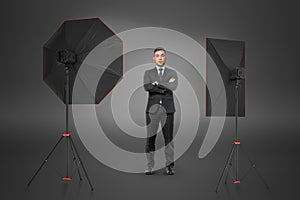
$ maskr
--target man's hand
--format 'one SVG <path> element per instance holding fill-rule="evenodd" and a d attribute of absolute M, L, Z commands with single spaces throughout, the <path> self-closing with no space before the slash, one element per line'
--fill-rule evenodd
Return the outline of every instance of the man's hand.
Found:
<path fill-rule="evenodd" d="M 152 85 L 156 85 L 157 87 L 158 83 L 157 81 L 156 81 L 152 83 Z"/>
<path fill-rule="evenodd" d="M 169 81 L 169 83 L 171 83 L 175 82 L 175 78 L 170 78 Z"/>

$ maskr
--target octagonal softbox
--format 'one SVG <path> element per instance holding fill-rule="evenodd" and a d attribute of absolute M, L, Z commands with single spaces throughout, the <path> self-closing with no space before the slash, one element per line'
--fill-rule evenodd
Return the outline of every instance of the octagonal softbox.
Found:
<path fill-rule="evenodd" d="M 72 64 L 69 65 L 69 100 L 68 104 L 98 104 L 114 87 L 121 78 L 123 74 L 123 55 L 122 57 L 123 46 L 122 41 L 116 36 L 112 30 L 108 27 L 98 18 L 89 18 L 91 19 L 68 20 L 63 22 L 63 23 L 47 42 L 43 45 L 43 79 L 60 99 L 66 104 L 65 86 L 66 80 L 65 67 L 68 60 L 72 60 Z M 88 55 L 95 48 L 102 48 L 102 52 L 104 52 L 97 61 L 92 64 L 85 64 L 83 71 L 79 73 L 81 67 Z M 73 99 L 73 90 L 80 98 Z M 66 52 L 72 52 L 72 55 L 63 54 Z M 74 91 L 73 89 L 76 81 L 76 88 Z M 93 78 L 93 87 L 90 83 Z M 97 81 L 95 86 L 95 80 Z M 65 63 L 61 61 L 62 59 Z"/>
<path fill-rule="evenodd" d="M 239 80 L 238 95 L 238 111 L 237 115 L 240 117 L 245 117 L 245 42 L 243 41 L 228 40 L 208 38 L 206 40 L 207 61 L 206 64 L 206 81 L 209 86 L 211 91 L 209 91 L 207 86 L 206 93 L 206 116 L 235 116 L 235 107 L 236 105 L 235 90 L 236 83 L 231 76 L 236 75 L 236 70 L 239 69 L 238 73 L 243 73 L 243 78 Z M 214 71 L 214 67 L 211 65 L 216 65 L 218 70 L 223 80 L 221 81 L 216 80 L 216 71 Z M 224 98 L 226 101 L 226 113 L 223 112 L 223 102 Z M 213 106 L 213 112 L 211 111 Z M 221 86 L 222 83 L 224 87 Z"/>

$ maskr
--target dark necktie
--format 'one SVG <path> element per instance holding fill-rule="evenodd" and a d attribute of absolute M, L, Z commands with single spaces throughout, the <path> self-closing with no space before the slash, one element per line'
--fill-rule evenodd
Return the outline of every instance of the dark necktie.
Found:
<path fill-rule="evenodd" d="M 163 73 L 162 75 L 163 68 L 159 68 L 159 72 L 158 77 L 159 75 L 159 80 L 162 81 L 162 79 Z"/>

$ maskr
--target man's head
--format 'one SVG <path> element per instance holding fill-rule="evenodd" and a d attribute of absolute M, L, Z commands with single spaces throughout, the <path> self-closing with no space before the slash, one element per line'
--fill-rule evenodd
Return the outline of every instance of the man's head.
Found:
<path fill-rule="evenodd" d="M 153 59 L 154 61 L 157 66 L 162 67 L 165 65 L 166 59 L 166 50 L 163 48 L 159 47 L 155 49 L 154 48 L 154 52 Z"/>

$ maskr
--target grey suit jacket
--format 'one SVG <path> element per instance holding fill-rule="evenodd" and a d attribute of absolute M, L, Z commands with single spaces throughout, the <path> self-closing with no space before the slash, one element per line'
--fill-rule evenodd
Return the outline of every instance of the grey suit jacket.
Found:
<path fill-rule="evenodd" d="M 158 73 L 156 67 L 153 67 L 155 68 L 146 71 L 144 75 L 144 89 L 149 92 L 148 98 L 148 102 L 146 110 L 147 113 L 155 113 L 160 105 L 164 107 L 167 113 L 174 113 L 175 109 L 173 97 L 173 92 L 177 87 L 178 83 L 178 79 L 176 71 L 173 70 L 166 67 L 162 78 L 162 81 L 159 81 L 159 78 Z M 157 87 L 151 84 L 156 81 L 159 83 Z M 171 77 L 172 78 L 176 79 L 175 80 L 174 82 L 170 82 Z"/>

